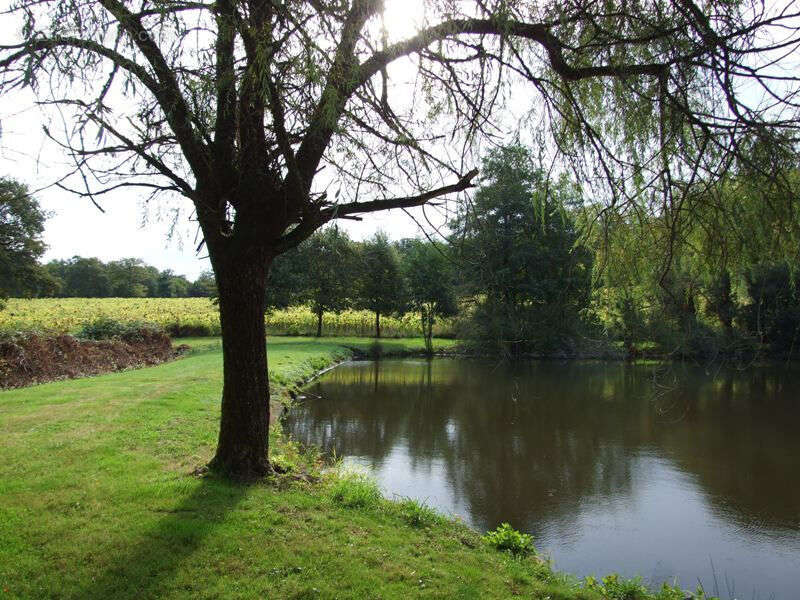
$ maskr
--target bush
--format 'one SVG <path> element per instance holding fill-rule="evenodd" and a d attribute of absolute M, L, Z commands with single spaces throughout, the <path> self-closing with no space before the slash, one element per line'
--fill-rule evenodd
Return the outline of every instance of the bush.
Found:
<path fill-rule="evenodd" d="M 532 536 L 520 532 L 516 530 L 507 523 L 503 523 L 496 529 L 487 533 L 482 537 L 488 544 L 498 550 L 508 552 L 517 557 L 526 556 L 535 553 L 535 549 Z"/>
<path fill-rule="evenodd" d="M 128 330 L 128 324 L 111 318 L 101 317 L 83 325 L 77 333 L 77 337 L 82 339 L 99 340 L 118 338 Z"/>
<path fill-rule="evenodd" d="M 375 506 L 382 500 L 382 495 L 377 483 L 366 474 L 357 472 L 340 473 L 330 489 L 331 497 L 335 503 L 348 508 L 366 508 Z"/>
<path fill-rule="evenodd" d="M 140 341 L 158 335 L 162 335 L 166 332 L 158 326 L 138 321 L 123 322 L 118 320 L 106 317 L 101 317 L 86 324 L 79 330 L 76 337 L 89 340 L 106 340 L 117 339 L 127 341 Z"/>
<path fill-rule="evenodd" d="M 209 337 L 221 334 L 218 327 L 216 329 L 207 324 L 192 324 L 170 323 L 165 326 L 166 331 L 172 338 L 193 337 Z"/>

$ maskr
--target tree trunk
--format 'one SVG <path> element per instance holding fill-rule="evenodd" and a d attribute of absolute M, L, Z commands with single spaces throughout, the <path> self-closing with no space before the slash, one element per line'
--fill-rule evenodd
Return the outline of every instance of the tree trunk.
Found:
<path fill-rule="evenodd" d="M 270 412 L 264 315 L 266 278 L 268 270 L 268 259 L 259 253 L 255 255 L 224 263 L 215 262 L 218 288 L 223 351 L 224 375 L 220 429 L 217 452 L 209 467 L 237 479 L 257 479 L 269 473 L 268 444 Z"/>
<path fill-rule="evenodd" d="M 376 310 L 376 318 L 375 322 L 376 326 L 376 338 L 380 338 L 381 337 L 380 316 L 380 312 Z"/>
<path fill-rule="evenodd" d="M 316 337 L 321 337 L 322 335 L 323 315 L 323 311 L 319 311 L 317 314 L 317 330 Z"/>
<path fill-rule="evenodd" d="M 433 310 L 423 307 L 421 309 L 421 317 L 423 336 L 427 355 L 433 355 L 432 332 Z"/>

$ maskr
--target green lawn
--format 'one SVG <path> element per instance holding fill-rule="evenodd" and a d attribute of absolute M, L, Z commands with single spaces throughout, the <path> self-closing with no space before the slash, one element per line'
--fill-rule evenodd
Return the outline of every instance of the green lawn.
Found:
<path fill-rule="evenodd" d="M 461 525 L 440 519 L 427 527 L 413 527 L 399 505 L 386 501 L 360 508 L 348 508 L 336 501 L 330 483 L 309 484 L 284 481 L 247 487 L 189 474 L 213 456 L 221 388 L 221 357 L 219 340 L 187 340 L 193 351 L 187 358 L 157 367 L 0 393 L 0 598 L 410 598 L 503 598 L 518 594 L 538 598 L 596 598 L 595 594 L 564 583 L 533 559 L 517 560 L 487 547 L 474 532 Z M 273 338 L 268 346 L 272 381 L 286 385 L 348 354 L 347 346 L 369 347 L 371 340 Z M 283 460 L 294 451 L 275 431 L 273 449 Z M 418 342 L 389 340 L 395 351 L 407 350 Z"/>

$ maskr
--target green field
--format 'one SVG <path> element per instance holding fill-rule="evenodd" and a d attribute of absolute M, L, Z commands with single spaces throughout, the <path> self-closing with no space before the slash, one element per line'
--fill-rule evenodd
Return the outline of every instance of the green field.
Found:
<path fill-rule="evenodd" d="M 0 330 L 36 330 L 63 333 L 74 333 L 87 323 L 101 317 L 108 317 L 127 322 L 140 321 L 157 324 L 169 329 L 190 328 L 195 330 L 191 335 L 220 335 L 219 315 L 217 307 L 206 298 L 45 298 L 41 299 L 10 299 L 5 310 L 0 310 Z M 282 310 L 268 312 L 265 316 L 268 333 L 275 335 L 314 335 L 317 327 L 317 318 L 308 307 L 300 306 Z M 323 323 L 323 336 L 374 336 L 374 314 L 368 311 L 347 310 L 337 314 L 325 313 Z M 416 337 L 421 335 L 418 316 L 412 313 L 401 316 L 383 316 L 381 320 L 383 337 Z M 453 324 L 451 319 L 443 319 L 434 328 L 434 336 L 453 337 Z"/>

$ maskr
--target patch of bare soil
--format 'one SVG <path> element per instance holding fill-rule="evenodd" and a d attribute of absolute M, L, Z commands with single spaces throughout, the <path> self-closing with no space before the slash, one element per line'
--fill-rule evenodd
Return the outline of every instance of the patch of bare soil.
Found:
<path fill-rule="evenodd" d="M 76 378 L 129 369 L 156 365 L 173 359 L 184 353 L 189 348 L 185 346 L 173 348 L 170 338 L 164 332 L 144 331 L 128 338 L 97 341 L 81 340 L 69 335 L 47 336 L 31 334 L 0 338 L 0 389 L 17 388 L 52 381 Z"/>

